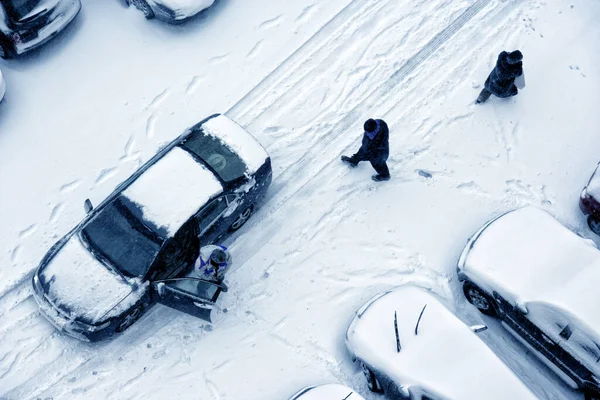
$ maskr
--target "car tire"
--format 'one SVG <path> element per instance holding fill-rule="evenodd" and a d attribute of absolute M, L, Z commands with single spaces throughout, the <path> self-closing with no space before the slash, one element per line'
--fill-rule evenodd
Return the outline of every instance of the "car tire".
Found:
<path fill-rule="evenodd" d="M 498 315 L 495 303 L 493 299 L 486 293 L 481 289 L 474 284 L 469 282 L 465 282 L 463 286 L 463 291 L 467 301 L 472 304 L 482 313 L 489 316 L 494 316 L 494 317 Z"/>
<path fill-rule="evenodd" d="M 585 391 L 583 392 L 584 396 L 584 399 L 587 400 L 600 400 L 600 395 L 597 394 L 589 391 Z"/>
<path fill-rule="evenodd" d="M 230 232 L 234 232 L 240 229 L 248 220 L 252 215 L 254 209 L 254 205 L 249 205 L 251 206 L 246 207 L 236 218 L 232 224 L 230 225 L 229 230 Z"/>
<path fill-rule="evenodd" d="M 138 320 L 142 314 L 143 308 L 141 304 L 131 311 L 124 317 L 122 318 L 117 327 L 116 330 L 117 333 L 120 333 L 126 330 Z"/>
<path fill-rule="evenodd" d="M 382 393 L 384 392 L 374 373 L 373 373 L 365 363 L 361 362 L 361 368 L 367 382 L 367 386 L 370 391 L 376 393 Z"/>
<path fill-rule="evenodd" d="M 587 220 L 588 226 L 592 232 L 596 234 L 596 235 L 600 235 L 600 219 L 597 218 L 590 215 Z"/>
<path fill-rule="evenodd" d="M 139 10 L 143 13 L 145 18 L 147 19 L 151 19 L 155 17 L 154 11 L 152 9 L 149 5 L 145 0 L 129 0 L 131 4 L 132 4 Z"/>

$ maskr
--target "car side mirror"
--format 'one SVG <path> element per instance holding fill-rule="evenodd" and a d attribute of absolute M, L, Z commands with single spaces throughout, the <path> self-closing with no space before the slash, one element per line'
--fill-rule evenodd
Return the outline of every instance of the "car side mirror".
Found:
<path fill-rule="evenodd" d="M 84 209 L 86 213 L 87 214 L 88 214 L 93 210 L 93 206 L 89 198 L 84 201 Z"/>
<path fill-rule="evenodd" d="M 475 333 L 479 333 L 484 331 L 488 329 L 488 327 L 487 326 L 482 324 L 483 325 L 474 325 L 469 328 Z"/>

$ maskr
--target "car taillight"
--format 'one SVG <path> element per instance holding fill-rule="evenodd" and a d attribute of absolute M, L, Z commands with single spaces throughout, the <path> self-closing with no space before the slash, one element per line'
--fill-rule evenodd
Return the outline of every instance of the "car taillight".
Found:
<path fill-rule="evenodd" d="M 18 32 L 14 32 L 11 36 L 11 38 L 14 44 L 18 44 L 21 43 L 21 37 Z"/>

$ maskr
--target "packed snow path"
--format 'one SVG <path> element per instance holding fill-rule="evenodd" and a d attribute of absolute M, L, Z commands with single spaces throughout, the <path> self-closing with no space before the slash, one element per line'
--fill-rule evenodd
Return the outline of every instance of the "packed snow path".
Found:
<path fill-rule="evenodd" d="M 593 22 L 599 15 L 598 6 L 585 1 L 544 5 L 535 1 L 424 1 L 410 6 L 391 1 L 360 0 L 284 5 L 264 0 L 263 7 L 225 1 L 190 26 L 173 28 L 144 21 L 114 5 L 86 3 L 80 23 L 37 57 L 1 65 L 9 83 L 7 102 L 0 107 L 1 185 L 13 188 L 14 196 L 2 196 L 2 241 L 6 244 L 0 288 L 0 392 L 11 398 L 49 397 L 60 398 L 141 398 L 183 395 L 204 399 L 285 398 L 303 385 L 340 380 L 367 394 L 363 379 L 343 348 L 343 334 L 356 309 L 375 293 L 405 282 L 417 282 L 456 302 L 463 318 L 477 321 L 480 317 L 465 305 L 453 279 L 455 261 L 467 237 L 492 214 L 529 202 L 546 208 L 588 236 L 576 209 L 577 194 L 597 162 L 596 114 L 598 78 L 590 72 L 600 64 L 593 48 L 600 35 Z M 81 218 L 83 200 L 90 195 L 95 205 L 161 144 L 204 116 L 235 104 L 227 113 L 256 135 L 272 155 L 275 172 L 268 202 L 233 241 L 235 267 L 228 280 L 230 289 L 212 326 L 159 306 L 115 341 L 89 346 L 57 334 L 36 311 L 29 287 L 30 274 L 47 248 Z M 390 164 L 393 180 L 381 186 L 371 182 L 368 164 L 351 171 L 339 162 L 339 155 L 357 149 L 363 120 L 369 116 L 384 117 L 392 127 Z M 524 51 L 528 87 L 518 98 L 477 107 L 471 105 L 499 50 L 518 46 Z M 569 391 L 542 367 L 528 359 L 500 328 L 484 337 L 542 397 L 563 399 Z M 30 104 L 44 104 L 34 119 L 25 111 Z M 92 42 L 98 54 L 85 62 Z M 548 96 L 548 81 L 560 96 Z M 222 21 L 245 21 L 237 28 Z M 82 71 L 98 71 L 92 81 Z M 553 28 L 557 23 L 566 29 L 559 35 Z"/>

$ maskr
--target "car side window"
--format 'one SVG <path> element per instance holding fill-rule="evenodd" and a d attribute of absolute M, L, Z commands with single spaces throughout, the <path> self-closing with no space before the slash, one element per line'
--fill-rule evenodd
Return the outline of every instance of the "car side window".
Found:
<path fill-rule="evenodd" d="M 224 197 L 220 197 L 215 199 L 203 208 L 197 216 L 196 218 L 198 222 L 199 232 L 200 234 L 210 227 L 219 216 L 226 210 L 227 206 L 227 201 L 224 200 Z"/>
<path fill-rule="evenodd" d="M 596 374 L 600 374 L 600 365 L 597 363 L 600 362 L 600 344 L 581 327 L 572 322 L 568 325 L 571 332 L 568 339 L 563 339 L 560 343 L 562 347 L 575 357 L 585 366 Z"/>
<path fill-rule="evenodd" d="M 197 230 L 193 221 L 188 221 L 174 236 L 166 241 L 152 266 L 148 279 L 152 280 L 163 279 L 179 274 L 181 271 L 187 269 L 194 261 L 199 251 L 199 243 L 197 234 Z"/>

